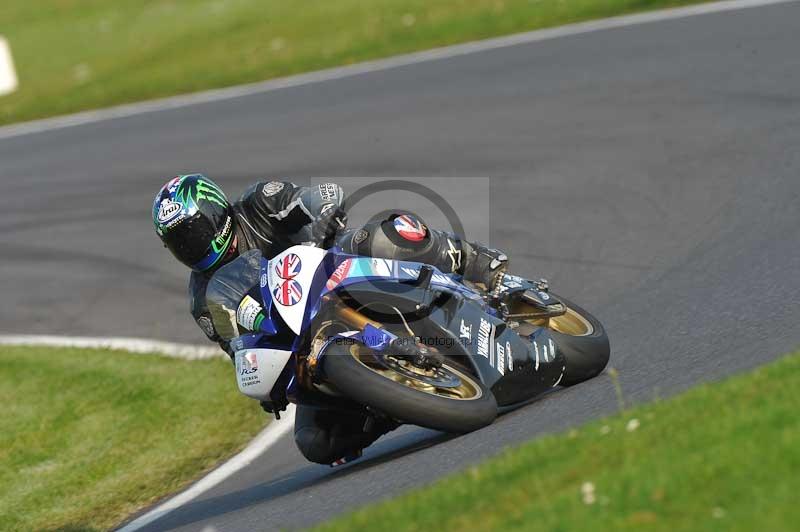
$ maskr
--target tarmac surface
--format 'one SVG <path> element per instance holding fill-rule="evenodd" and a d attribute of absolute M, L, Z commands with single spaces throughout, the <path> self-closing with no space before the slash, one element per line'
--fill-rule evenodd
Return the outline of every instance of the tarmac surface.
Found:
<path fill-rule="evenodd" d="M 365 182 L 351 176 L 411 177 L 440 193 L 455 207 L 467 232 L 509 252 L 516 274 L 548 277 L 553 289 L 592 311 L 607 327 L 612 344 L 611 365 L 618 370 L 626 400 L 645 402 L 764 363 L 800 346 L 800 58 L 800 4 L 792 3 L 614 29 L 499 49 L 228 100 L 0 140 L 0 247 L 1 332 L 139 337 L 200 343 L 205 339 L 187 314 L 186 273 L 158 243 L 149 217 L 154 193 L 170 175 L 202 170 L 235 195 L 255 180 L 275 177 L 303 182 L 329 176 L 352 192 Z M 614 411 L 617 403 L 609 377 L 555 392 L 475 433 L 455 438 L 409 427 L 381 439 L 360 462 L 336 470 L 305 463 L 288 436 L 248 468 L 147 528 L 197 530 L 210 526 L 222 531 L 304 527 L 336 514 L 435 480 L 513 445 Z M 421 210 L 432 226 L 444 223 L 432 204 L 404 193 L 384 192 L 361 209 L 400 207 Z"/>

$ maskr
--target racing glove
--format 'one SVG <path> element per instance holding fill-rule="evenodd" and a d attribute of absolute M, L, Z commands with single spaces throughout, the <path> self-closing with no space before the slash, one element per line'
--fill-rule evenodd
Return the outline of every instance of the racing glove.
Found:
<path fill-rule="evenodd" d="M 321 213 L 313 223 L 312 228 L 312 235 L 315 243 L 320 245 L 324 249 L 329 248 L 335 240 L 337 233 L 345 229 L 347 224 L 347 213 L 339 206 L 333 203 L 329 203 L 322 207 Z"/>
<path fill-rule="evenodd" d="M 464 278 L 469 281 L 482 283 L 490 294 L 495 294 L 499 288 L 500 283 L 508 268 L 508 258 L 506 254 L 496 249 L 488 248 L 476 243 L 469 243 L 467 267 L 465 269 Z"/>

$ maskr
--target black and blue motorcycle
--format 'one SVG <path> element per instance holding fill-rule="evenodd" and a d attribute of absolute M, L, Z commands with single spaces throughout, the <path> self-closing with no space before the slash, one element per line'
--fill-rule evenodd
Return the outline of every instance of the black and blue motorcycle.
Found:
<path fill-rule="evenodd" d="M 311 246 L 295 246 L 268 261 L 258 250 L 249 251 L 217 271 L 209 283 L 206 295 L 216 329 L 233 347 L 239 391 L 259 401 L 338 405 L 403 423 L 454 433 L 470 432 L 492 423 L 498 414 L 521 405 L 555 387 L 574 385 L 602 373 L 610 357 L 609 340 L 599 320 L 566 299 L 551 293 L 545 280 L 533 281 L 509 274 L 492 294 L 424 264 L 349 255 L 336 248 L 325 250 Z"/>

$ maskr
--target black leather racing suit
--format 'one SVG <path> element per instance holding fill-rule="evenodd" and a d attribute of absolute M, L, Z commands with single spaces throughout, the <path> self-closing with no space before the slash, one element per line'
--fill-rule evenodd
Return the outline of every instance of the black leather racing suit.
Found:
<path fill-rule="evenodd" d="M 498 251 L 464 241 L 455 235 L 430 229 L 415 215 L 398 213 L 341 235 L 338 243 L 346 252 L 386 259 L 410 260 L 434 265 L 443 272 L 461 274 L 466 279 L 492 286 L 494 281 L 506 268 L 506 257 Z M 293 245 L 312 241 L 313 225 L 332 204 L 344 209 L 344 193 L 338 185 L 329 183 L 301 188 L 289 182 L 259 182 L 247 190 L 233 205 L 236 221 L 235 231 L 239 253 L 258 248 L 266 258 L 271 258 Z M 395 426 L 370 422 L 365 418 L 334 410 L 300 405 L 297 410 L 295 425 L 295 439 L 299 449 L 308 460 L 329 465 L 347 455 L 355 455 Z M 216 332 L 206 303 L 205 292 L 211 274 L 192 272 L 189 288 L 192 315 L 209 339 L 216 342 L 232 357 L 229 345 Z"/>

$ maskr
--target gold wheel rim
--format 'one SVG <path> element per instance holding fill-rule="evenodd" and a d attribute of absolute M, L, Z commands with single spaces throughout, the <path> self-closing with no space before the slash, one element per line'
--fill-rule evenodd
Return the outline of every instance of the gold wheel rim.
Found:
<path fill-rule="evenodd" d="M 460 386 L 452 388 L 437 387 L 429 383 L 407 377 L 388 368 L 375 364 L 369 364 L 364 361 L 372 359 L 371 353 L 362 353 L 360 345 L 356 344 L 350 347 L 350 354 L 363 366 L 382 377 L 407 387 L 427 394 L 454 400 L 471 401 L 479 399 L 482 395 L 482 390 L 472 378 L 463 372 L 446 363 L 442 365 L 442 369 L 459 378 Z M 433 377 L 433 372 L 423 370 L 406 361 L 398 360 L 398 364 L 410 372 L 417 373 L 422 377 Z"/>
<path fill-rule="evenodd" d="M 536 329 L 544 327 L 566 335 L 579 337 L 584 336 L 588 336 L 594 333 L 594 327 L 585 317 L 573 309 L 562 304 L 563 314 L 546 318 L 538 318 L 524 319 L 520 321 L 520 328 L 518 331 L 520 335 L 525 336 L 534 333 Z M 518 310 L 524 312 L 524 308 Z"/>
<path fill-rule="evenodd" d="M 562 315 L 549 318 L 547 327 L 560 333 L 571 336 L 589 336 L 594 332 L 594 328 L 590 322 L 580 314 L 567 306 L 566 312 Z"/>

